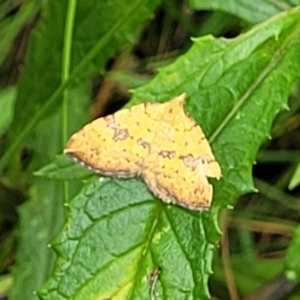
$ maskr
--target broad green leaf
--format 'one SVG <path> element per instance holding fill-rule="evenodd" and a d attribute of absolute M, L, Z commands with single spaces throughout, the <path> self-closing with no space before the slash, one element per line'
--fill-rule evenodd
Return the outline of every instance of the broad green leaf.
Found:
<path fill-rule="evenodd" d="M 204 252 L 206 257 L 211 257 L 213 248 L 205 244 L 205 235 L 201 213 L 192 214 L 180 208 L 164 206 L 159 200 L 155 200 L 142 182 L 138 180 L 123 180 L 97 179 L 85 186 L 83 190 L 70 205 L 70 214 L 63 234 L 55 241 L 54 246 L 59 256 L 57 263 L 58 267 L 53 278 L 40 292 L 41 299 L 101 299 L 105 298 L 120 299 L 145 299 L 150 289 L 149 282 L 151 273 L 156 267 L 160 267 L 159 282 L 155 292 L 166 299 L 177 297 L 187 299 L 200 299 L 206 292 L 196 287 L 195 279 L 203 273 L 209 274 L 210 270 L 197 258 L 199 252 Z M 199 235 L 197 239 L 193 238 L 195 229 Z"/>
<path fill-rule="evenodd" d="M 251 169 L 258 149 L 262 141 L 268 137 L 273 118 L 278 111 L 287 108 L 287 100 L 291 85 L 300 78 L 300 72 L 298 66 L 300 55 L 298 37 L 300 33 L 298 18 L 300 13 L 298 9 L 294 9 L 258 26 L 247 33 L 235 39 L 214 39 L 209 36 L 195 40 L 195 44 L 186 55 L 181 57 L 173 64 L 161 71 L 151 83 L 135 91 L 132 103 L 138 103 L 143 100 L 154 101 L 158 99 L 166 100 L 183 92 L 187 92 L 187 105 L 186 109 L 202 127 L 207 135 L 223 171 L 223 179 L 216 183 L 215 202 L 222 206 L 231 205 L 236 197 L 242 194 L 253 190 Z"/>
<path fill-rule="evenodd" d="M 280 15 L 254 28 L 246 34 L 234 39 L 215 39 L 210 36 L 194 39 L 194 44 L 188 52 L 180 57 L 172 64 L 160 70 L 159 74 L 148 84 L 134 91 L 134 96 L 130 103 L 131 105 L 143 102 L 166 101 L 183 92 L 187 94 L 185 109 L 202 127 L 208 138 L 223 172 L 223 178 L 219 181 L 212 181 L 214 188 L 214 198 L 212 208 L 208 211 L 198 213 L 163 203 L 150 194 L 144 183 L 136 179 L 128 180 L 96 179 L 86 184 L 84 188 L 70 203 L 70 214 L 66 226 L 53 245 L 58 255 L 55 272 L 48 282 L 39 292 L 41 299 L 150 299 L 152 294 L 158 299 L 206 299 L 209 295 L 207 284 L 211 270 L 213 248 L 219 242 L 220 232 L 218 226 L 219 209 L 233 206 L 236 198 L 240 195 L 254 190 L 251 172 L 256 153 L 262 141 L 268 137 L 274 116 L 281 110 L 288 107 L 286 103 L 292 84 L 300 80 L 300 11 L 296 9 Z M 161 271 L 157 275 L 154 286 L 150 276 L 159 267 Z"/>
<path fill-rule="evenodd" d="M 230 0 L 226 1 L 220 0 L 187 0 L 188 3 L 191 9 L 206 10 L 219 10 L 236 16 L 252 24 L 258 23 L 267 19 L 285 10 L 290 9 L 298 4 L 297 0 L 270 1 L 266 0 L 258 0 L 254 1 L 244 0 Z"/>

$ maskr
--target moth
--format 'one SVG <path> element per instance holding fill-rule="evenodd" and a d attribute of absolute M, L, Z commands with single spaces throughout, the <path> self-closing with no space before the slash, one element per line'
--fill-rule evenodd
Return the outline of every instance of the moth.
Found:
<path fill-rule="evenodd" d="M 177 204 L 192 210 L 201 210 L 210 208 L 213 195 L 213 189 L 207 178 L 209 177 L 219 179 L 222 175 L 220 167 L 213 154 L 210 146 L 200 126 L 184 112 L 184 106 L 185 93 L 165 103 L 147 103 L 139 104 L 98 119 L 92 122 L 76 133 L 72 135 L 65 148 L 64 152 L 73 158 L 94 171 L 104 175 L 124 178 L 141 177 L 156 196 L 167 203 Z"/>

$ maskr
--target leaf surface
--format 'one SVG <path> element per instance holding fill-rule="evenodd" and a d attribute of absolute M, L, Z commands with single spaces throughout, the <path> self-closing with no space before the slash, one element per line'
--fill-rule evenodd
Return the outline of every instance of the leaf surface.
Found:
<path fill-rule="evenodd" d="M 299 81 L 300 59 L 300 11 L 295 9 L 263 23 L 235 39 L 215 39 L 210 36 L 193 40 L 194 44 L 188 52 L 180 57 L 172 64 L 160 70 L 159 74 L 148 84 L 134 91 L 131 105 L 143 102 L 166 101 L 184 92 L 188 95 L 185 110 L 201 125 L 211 144 L 214 153 L 222 168 L 223 178 L 218 181 L 212 181 L 215 193 L 212 208 L 208 211 L 197 213 L 163 203 L 152 195 L 140 180 L 92 179 L 70 204 L 70 216 L 65 228 L 53 245 L 59 256 L 54 274 L 38 294 L 43 299 L 100 299 L 106 298 L 119 299 L 150 299 L 154 292 L 156 299 L 206 299 L 209 295 L 207 284 L 210 275 L 214 246 L 218 243 L 220 235 L 218 220 L 220 209 L 233 206 L 237 197 L 243 193 L 254 191 L 251 172 L 257 151 L 263 140 L 268 137 L 274 116 L 281 110 L 287 108 L 287 100 L 292 84 Z M 159 267 L 160 271 L 155 280 L 151 280 L 153 273 Z"/>
<path fill-rule="evenodd" d="M 266 20 L 271 17 L 276 15 L 285 10 L 291 9 L 298 4 L 297 0 L 289 0 L 275 1 L 259 0 L 255 1 L 241 0 L 230 0 L 226 1 L 218 0 L 188 0 L 188 3 L 191 9 L 206 10 L 216 10 L 223 11 L 236 16 L 242 19 L 251 24 L 255 24 Z"/>
<path fill-rule="evenodd" d="M 54 161 L 55 162 L 50 163 L 34 173 L 37 176 L 49 179 L 61 180 L 78 179 L 83 179 L 89 177 L 93 174 L 95 174 L 93 172 L 84 167 L 79 164 L 74 164 L 74 161 L 73 161 L 65 155 L 61 154 L 62 155 L 57 155 Z"/>

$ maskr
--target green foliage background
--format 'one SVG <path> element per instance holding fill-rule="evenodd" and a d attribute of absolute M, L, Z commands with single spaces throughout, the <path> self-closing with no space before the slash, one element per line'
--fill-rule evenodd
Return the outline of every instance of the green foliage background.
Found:
<path fill-rule="evenodd" d="M 15 108 L 13 119 L 8 117 L 1 124 L 2 132 L 9 127 L 9 139 L 0 161 L 0 168 L 6 181 L 23 188 L 29 183 L 26 202 L 19 208 L 20 221 L 16 262 L 12 272 L 13 283 L 10 290 L 10 299 L 172 299 L 205 299 L 209 297 L 208 281 L 212 273 L 213 256 L 221 235 L 219 220 L 221 210 L 232 208 L 240 195 L 254 191 L 252 168 L 258 149 L 270 134 L 273 120 L 278 112 L 288 108 L 287 101 L 292 90 L 299 84 L 300 71 L 300 12 L 293 2 L 285 2 L 286 11 L 263 0 L 260 12 L 245 5 L 244 1 L 230 1 L 224 7 L 224 1 L 188 1 L 185 5 L 191 9 L 219 9 L 218 16 L 212 14 L 206 25 L 217 17 L 227 24 L 224 12 L 230 13 L 246 22 L 248 30 L 232 39 L 216 38 L 211 35 L 193 38 L 191 46 L 164 67 L 147 83 L 133 90 L 128 106 L 143 102 L 164 102 L 184 92 L 188 95 L 184 109 L 203 127 L 222 169 L 223 177 L 220 181 L 212 181 L 214 188 L 213 207 L 208 211 L 198 213 L 163 203 L 152 195 L 140 179 L 124 180 L 98 177 L 72 163 L 64 156 L 53 157 L 61 152 L 69 136 L 88 121 L 89 93 L 93 79 L 98 73 L 104 74 L 109 59 L 136 42 L 142 30 L 155 14 L 161 2 L 150 0 L 136 0 L 129 3 L 123 0 L 103 1 L 49 1 L 24 3 L 18 20 L 19 28 L 39 10 L 40 16 L 30 38 L 25 64 L 18 82 L 16 99 L 5 103 L 8 116 L 13 104 Z M 291 262 L 298 250 L 297 235 L 288 252 L 286 270 L 290 278 L 299 280 L 299 267 Z M 25 171 L 22 165 L 20 150 L 25 147 L 33 150 L 33 158 Z M 169 3 L 163 3 L 174 17 L 181 12 Z M 152 288 L 151 275 L 157 268 L 161 269 Z M 187 25 L 191 33 L 200 31 Z M 16 31 L 11 31 L 10 43 Z M 36 177 L 31 174 L 40 168 Z"/>

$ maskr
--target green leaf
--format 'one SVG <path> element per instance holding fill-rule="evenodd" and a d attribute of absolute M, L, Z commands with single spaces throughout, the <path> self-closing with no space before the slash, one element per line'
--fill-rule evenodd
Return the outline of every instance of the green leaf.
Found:
<path fill-rule="evenodd" d="M 292 83 L 299 82 L 300 72 L 300 11 L 296 9 L 280 15 L 254 28 L 246 34 L 234 39 L 215 39 L 210 36 L 194 39 L 194 44 L 188 52 L 180 57 L 172 64 L 160 70 L 159 74 L 148 84 L 134 91 L 134 95 L 131 105 L 143 102 L 166 101 L 183 92 L 187 93 L 186 110 L 202 127 L 210 142 L 223 171 L 223 179 L 213 182 L 214 188 L 213 207 L 208 211 L 198 213 L 163 203 L 150 194 L 145 185 L 137 179 L 127 180 L 113 180 L 101 178 L 88 183 L 70 204 L 70 214 L 66 226 L 54 244 L 58 257 L 54 274 L 39 292 L 41 299 L 150 299 L 152 294 L 158 299 L 205 299 L 209 297 L 207 284 L 211 271 L 212 255 L 215 244 L 219 242 L 220 232 L 218 226 L 219 212 L 221 208 L 233 206 L 237 197 L 242 194 L 254 190 L 251 172 L 253 163 L 258 149 L 263 140 L 268 137 L 274 116 L 282 109 L 287 108 L 286 103 Z M 158 267 L 161 271 L 157 275 L 156 280 L 151 280 L 153 273 Z"/>
<path fill-rule="evenodd" d="M 256 27 L 247 33 L 235 39 L 214 39 L 209 36 L 195 40 L 195 44 L 186 55 L 181 57 L 173 64 L 161 70 L 157 77 L 148 85 L 134 91 L 133 103 L 138 103 L 144 100 L 153 101 L 160 99 L 167 100 L 183 92 L 187 92 L 187 105 L 186 109 L 195 120 L 201 125 L 209 139 L 217 159 L 221 165 L 224 179 L 216 183 L 215 202 L 222 206 L 232 205 L 237 197 L 243 193 L 254 191 L 251 170 L 258 149 L 262 141 L 269 136 L 270 128 L 274 117 L 278 111 L 287 108 L 287 100 L 291 86 L 300 76 L 298 66 L 300 54 L 298 37 L 300 33 L 299 25 L 296 21 L 300 14 L 299 10 L 295 9 Z"/>
<path fill-rule="evenodd" d="M 74 164 L 74 163 L 71 159 L 67 157 L 68 156 L 63 154 L 61 155 L 57 155 L 57 156 L 53 162 L 45 166 L 41 169 L 33 173 L 37 176 L 49 179 L 53 179 L 57 180 L 58 179 L 62 180 L 75 179 L 80 179 L 84 178 L 89 177 L 94 174 L 93 172 L 84 167 L 79 164 Z"/>
<path fill-rule="evenodd" d="M 298 4 L 297 0 L 272 1 L 260 0 L 255 1 L 243 0 L 230 0 L 226 1 L 218 0 L 188 0 L 189 7 L 192 9 L 205 10 L 219 10 L 236 16 L 252 24 L 258 23 L 263 21 L 285 10 L 290 9 Z"/>
<path fill-rule="evenodd" d="M 293 175 L 289 183 L 289 186 L 288 186 L 290 190 L 292 190 L 298 186 L 300 182 L 300 165 L 299 163 L 295 170 Z"/>
<path fill-rule="evenodd" d="M 0 109 L 1 113 L 0 124 L 0 134 L 1 134 L 7 129 L 11 122 L 13 117 L 13 111 L 15 100 L 16 95 L 16 91 L 15 87 L 13 88 L 8 88 L 0 92 Z"/>
<path fill-rule="evenodd" d="M 156 293 L 163 295 L 164 299 L 173 298 L 175 294 L 180 299 L 193 295 L 194 299 L 198 299 L 208 291 L 195 288 L 195 279 L 202 273 L 210 273 L 198 257 L 199 252 L 203 252 L 207 258 L 211 258 L 213 248 L 205 246 L 205 234 L 201 214 L 197 213 L 193 214 L 180 208 L 164 206 L 159 200 L 155 200 L 142 182 L 138 180 L 103 180 L 90 182 L 70 205 L 70 215 L 63 234 L 54 242 L 54 246 L 59 256 L 57 263 L 58 267 L 53 278 L 40 292 L 40 296 L 44 299 L 100 299 L 104 298 L 123 299 L 144 299 L 150 289 L 149 282 L 151 272 L 157 267 L 161 268 L 159 279 L 160 284 L 156 286 Z M 199 233 L 198 239 L 193 238 L 194 229 Z"/>

